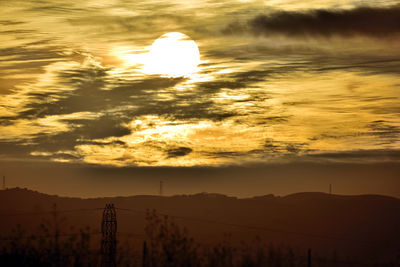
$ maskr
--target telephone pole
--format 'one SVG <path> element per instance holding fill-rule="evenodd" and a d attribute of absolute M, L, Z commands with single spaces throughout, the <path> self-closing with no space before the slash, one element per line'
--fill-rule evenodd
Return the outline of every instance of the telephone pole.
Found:
<path fill-rule="evenodd" d="M 142 267 L 148 267 L 150 266 L 148 252 L 146 241 L 143 242 L 142 260 Z"/>
<path fill-rule="evenodd" d="M 102 232 L 101 249 L 101 267 L 116 267 L 116 243 L 117 245 L 116 237 L 117 227 L 116 212 L 114 204 L 106 204 L 105 208 L 103 212 L 103 216 L 101 228 Z"/>
<path fill-rule="evenodd" d="M 58 266 L 60 262 L 60 248 L 59 244 L 60 228 L 59 219 L 58 215 L 59 215 L 57 208 L 57 204 L 54 203 L 53 205 L 53 209 L 52 213 L 54 221 L 54 248 L 55 260 L 56 266 Z"/>

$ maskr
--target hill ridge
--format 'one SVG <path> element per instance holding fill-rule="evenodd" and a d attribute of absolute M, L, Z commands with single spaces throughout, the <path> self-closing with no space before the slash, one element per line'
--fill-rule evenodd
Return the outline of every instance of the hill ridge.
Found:
<path fill-rule="evenodd" d="M 252 196 L 250 197 L 244 197 L 240 198 L 235 196 L 226 195 L 221 193 L 207 192 L 202 192 L 191 194 L 180 194 L 164 196 L 156 195 L 150 195 L 142 194 L 137 195 L 117 196 L 91 197 L 87 198 L 71 196 L 62 196 L 45 193 L 27 188 L 13 187 L 15 188 L 7 188 L 3 190 L 0 190 L 0 195 L 6 193 L 24 193 L 35 194 L 39 196 L 45 197 L 65 199 L 90 200 L 99 200 L 110 199 L 117 198 L 115 199 L 144 197 L 155 198 L 161 197 L 162 198 L 175 198 L 179 197 L 200 198 L 209 198 L 232 199 L 242 200 L 271 199 L 287 199 L 299 197 L 315 197 L 338 198 L 375 198 L 400 201 L 400 199 L 392 196 L 374 194 L 342 195 L 343 194 L 331 194 L 324 192 L 317 192 L 309 191 L 292 193 L 287 195 L 282 196 L 270 194 Z"/>

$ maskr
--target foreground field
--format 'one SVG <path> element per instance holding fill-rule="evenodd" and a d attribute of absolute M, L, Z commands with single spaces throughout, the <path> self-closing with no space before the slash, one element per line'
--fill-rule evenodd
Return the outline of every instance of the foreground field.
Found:
<path fill-rule="evenodd" d="M 200 194 L 188 196 L 161 197 L 157 196 L 141 196 L 89 199 L 67 198 L 47 195 L 23 189 L 10 189 L 0 192 L 0 225 L 3 248 L 3 258 L 18 253 L 27 253 L 31 255 L 40 255 L 40 260 L 46 258 L 61 260 L 61 254 L 68 264 L 76 264 L 76 258 L 90 260 L 81 264 L 96 264 L 101 257 L 99 253 L 101 236 L 102 213 L 106 203 L 115 204 L 118 225 L 117 234 L 118 248 L 116 253 L 120 263 L 140 265 L 144 262 L 151 266 L 163 262 L 172 266 L 195 266 L 199 264 L 207 266 L 305 266 L 308 260 L 308 249 L 312 250 L 313 266 L 360 266 L 378 263 L 382 266 L 390 266 L 395 263 L 399 254 L 400 218 L 400 199 L 371 195 L 357 196 L 342 196 L 319 193 L 300 193 L 283 197 L 277 197 L 270 195 L 244 199 L 215 194 Z M 144 242 L 146 242 L 147 260 L 143 259 Z"/>

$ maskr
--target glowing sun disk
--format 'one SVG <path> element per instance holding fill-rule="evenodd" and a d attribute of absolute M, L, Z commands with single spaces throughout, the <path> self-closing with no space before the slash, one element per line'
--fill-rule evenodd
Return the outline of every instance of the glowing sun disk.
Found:
<path fill-rule="evenodd" d="M 143 67 L 143 71 L 148 74 L 157 74 L 177 77 L 186 75 L 197 71 L 197 67 L 200 62 L 200 53 L 197 44 L 186 35 L 178 32 L 171 32 L 163 35 L 154 41 L 147 56 Z"/>

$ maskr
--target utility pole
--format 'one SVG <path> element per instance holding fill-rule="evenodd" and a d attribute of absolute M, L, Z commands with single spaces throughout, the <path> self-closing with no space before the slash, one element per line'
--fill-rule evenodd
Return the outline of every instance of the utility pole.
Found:
<path fill-rule="evenodd" d="M 56 203 L 53 203 L 53 209 L 52 213 L 54 222 L 54 251 L 55 261 L 56 265 L 59 265 L 60 257 L 60 249 L 59 244 L 60 228 L 59 219 L 58 215 L 59 215 Z"/>
<path fill-rule="evenodd" d="M 163 181 L 160 181 L 159 195 L 162 196 L 163 196 Z"/>
<path fill-rule="evenodd" d="M 332 194 L 332 184 L 329 184 L 329 194 Z"/>
<path fill-rule="evenodd" d="M 4 175 L 3 177 L 3 190 L 7 189 L 6 188 L 6 179 Z"/>
<path fill-rule="evenodd" d="M 101 251 L 101 267 L 116 267 L 116 243 L 117 245 L 116 237 L 117 227 L 116 212 L 114 204 L 106 204 L 103 214 L 101 229 L 102 230 Z"/>
<path fill-rule="evenodd" d="M 148 251 L 146 241 L 143 242 L 142 260 L 142 267 L 148 267 L 150 266 L 149 262 Z"/>

